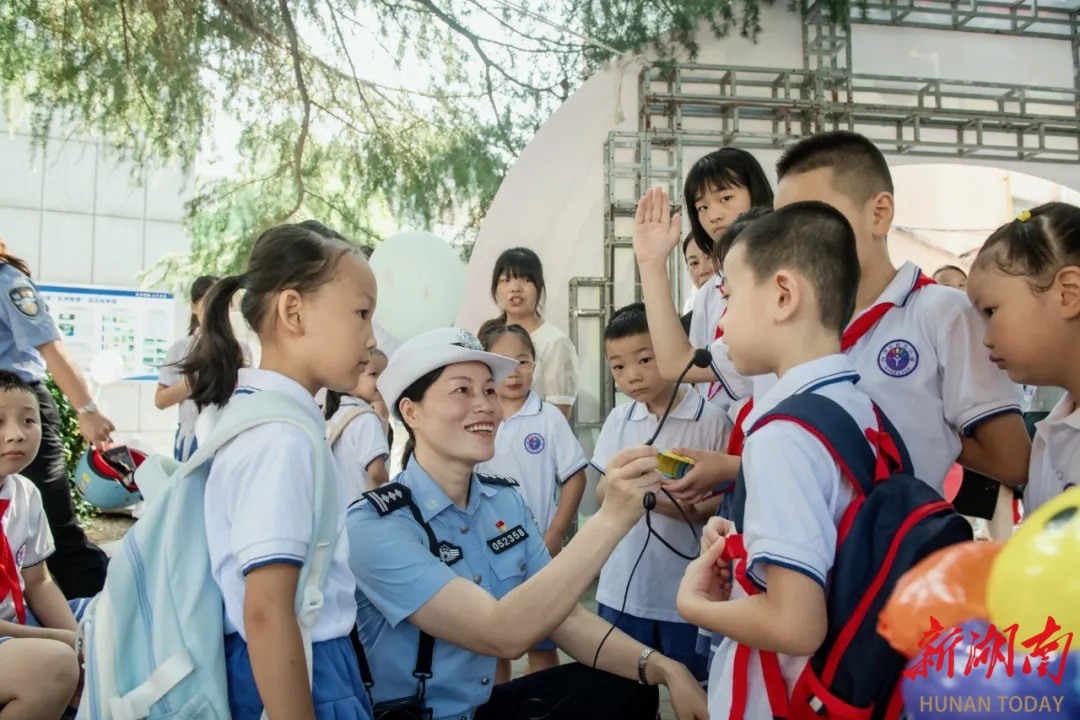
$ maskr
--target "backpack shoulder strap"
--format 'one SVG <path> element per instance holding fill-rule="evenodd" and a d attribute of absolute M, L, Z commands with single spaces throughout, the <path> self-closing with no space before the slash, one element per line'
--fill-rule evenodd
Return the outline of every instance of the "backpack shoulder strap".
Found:
<path fill-rule="evenodd" d="M 310 685 L 312 678 L 312 643 L 311 634 L 323 606 L 323 589 L 330 567 L 333 550 L 338 538 L 337 518 L 341 504 L 335 464 L 325 437 L 325 425 L 318 422 L 301 404 L 282 394 L 269 391 L 260 391 L 234 396 L 220 412 L 209 434 L 189 460 L 181 467 L 181 474 L 186 476 L 210 460 L 221 447 L 245 431 L 272 422 L 285 423 L 299 428 L 307 434 L 313 446 L 314 468 L 313 530 L 298 582 L 294 605 L 303 641 Z"/>
<path fill-rule="evenodd" d="M 365 414 L 374 412 L 373 407 L 361 405 L 351 406 L 339 419 L 334 421 L 329 430 L 328 437 L 328 441 L 331 447 L 335 446 L 349 424 L 358 417 Z"/>
<path fill-rule="evenodd" d="M 843 407 L 829 398 L 812 392 L 804 392 L 786 398 L 756 422 L 751 432 L 756 431 L 768 423 L 781 420 L 794 423 L 809 432 L 821 442 L 836 461 L 845 477 L 865 496 L 873 489 L 876 464 L 876 457 L 862 429 Z"/>

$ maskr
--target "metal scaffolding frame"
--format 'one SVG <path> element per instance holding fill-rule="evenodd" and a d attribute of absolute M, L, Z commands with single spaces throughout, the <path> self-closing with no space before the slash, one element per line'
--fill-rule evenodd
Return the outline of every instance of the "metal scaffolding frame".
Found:
<path fill-rule="evenodd" d="M 870 0 L 863 10 L 853 9 L 852 23 L 1033 37 L 1072 42 L 1075 86 L 1067 88 L 853 73 L 850 27 L 831 23 L 820 0 L 813 0 L 803 11 L 802 35 L 803 69 L 674 63 L 644 68 L 639 77 L 639 126 L 636 132 L 610 132 L 605 151 L 604 277 L 575 277 L 570 281 L 569 332 L 580 353 L 580 322 L 605 323 L 616 306 L 641 298 L 631 244 L 632 220 L 637 200 L 649 186 L 666 185 L 675 203 L 681 203 L 684 151 L 688 148 L 716 148 L 733 143 L 744 149 L 781 149 L 814 132 L 841 128 L 858 131 L 875 141 L 886 154 L 941 158 L 1080 163 L 1080 0 L 1071 8 L 997 0 Z M 597 429 L 614 404 L 615 390 L 605 363 L 599 362 L 600 418 L 576 418 L 579 429 Z M 670 260 L 674 297 L 682 297 L 678 252 Z M 633 266 L 632 275 L 618 269 Z"/>

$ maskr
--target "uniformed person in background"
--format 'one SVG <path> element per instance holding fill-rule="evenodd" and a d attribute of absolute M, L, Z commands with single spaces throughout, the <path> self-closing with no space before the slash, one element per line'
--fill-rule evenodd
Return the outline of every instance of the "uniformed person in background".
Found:
<path fill-rule="evenodd" d="M 43 381 L 48 372 L 76 410 L 80 432 L 89 443 L 101 445 L 109 441 L 114 425 L 97 409 L 82 373 L 69 358 L 54 320 L 49 314 L 24 261 L 8 253 L 6 246 L 0 241 L 0 359 L 0 368 L 13 372 L 31 385 L 40 402 L 42 438 L 37 456 L 21 474 L 30 479 L 39 489 L 56 548 L 49 561 L 49 568 L 62 592 L 68 599 L 93 597 L 102 589 L 106 574 L 107 558 L 104 552 L 90 542 L 78 523 L 70 490 L 58 407 Z"/>
<path fill-rule="evenodd" d="M 376 717 L 422 717 L 415 709 L 429 707 L 435 720 L 515 720 L 519 718 L 655 720 L 658 702 L 657 684 L 667 685 L 678 720 L 707 720 L 703 689 L 686 668 L 619 631 L 578 603 L 616 545 L 643 514 L 643 494 L 659 487 L 654 448 L 629 448 L 615 457 L 608 468 L 609 491 L 600 510 L 553 561 L 542 534 L 512 479 L 475 474 L 475 464 L 491 459 L 502 410 L 494 388 L 517 364 L 514 360 L 482 351 L 479 342 L 467 331 L 447 328 L 430 331 L 403 343 L 378 381 L 380 393 L 410 434 L 404 470 L 394 482 L 369 492 L 350 511 L 345 524 L 350 539 L 350 563 L 357 582 L 359 636 L 372 674 Z M 495 686 L 496 659 L 519 657 L 546 636 L 577 662 L 541 671 Z M 435 640 L 427 659 L 419 649 L 422 638 Z"/>

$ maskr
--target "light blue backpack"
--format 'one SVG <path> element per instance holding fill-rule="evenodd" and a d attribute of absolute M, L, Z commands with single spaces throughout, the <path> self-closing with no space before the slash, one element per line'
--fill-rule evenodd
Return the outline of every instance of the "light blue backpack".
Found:
<path fill-rule="evenodd" d="M 311 633 L 323 603 L 322 590 L 338 538 L 339 492 L 334 461 L 322 426 L 298 402 L 278 393 L 262 391 L 233 397 L 219 413 L 205 441 L 184 465 L 164 456 L 151 456 L 137 471 L 135 479 L 146 500 L 146 511 L 124 538 L 110 562 L 104 588 L 89 607 L 80 626 L 85 661 L 85 683 L 77 720 L 134 720 L 154 718 L 214 720 L 230 718 L 224 651 L 223 598 L 211 574 L 204 516 L 204 495 L 212 457 L 217 449 L 245 431 L 268 422 L 287 423 L 304 429 L 315 448 L 314 532 L 299 580 L 296 605 L 311 680 Z"/>

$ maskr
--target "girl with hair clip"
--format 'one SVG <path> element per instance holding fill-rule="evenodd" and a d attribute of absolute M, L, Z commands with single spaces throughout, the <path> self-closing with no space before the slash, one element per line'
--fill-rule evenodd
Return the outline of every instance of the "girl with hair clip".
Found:
<path fill-rule="evenodd" d="M 344 494 L 343 500 L 346 507 L 358 500 L 363 492 L 382 485 L 389 481 L 387 464 L 390 450 L 387 424 L 376 405 L 381 400 L 376 385 L 377 379 L 386 368 L 388 359 L 379 349 L 372 349 L 370 360 L 366 366 L 356 387 L 348 393 L 327 391 L 324 412 L 328 427 L 328 436 L 341 477 Z"/>
<path fill-rule="evenodd" d="M 528 331 L 536 350 L 537 365 L 533 388 L 540 398 L 554 405 L 569 419 L 578 393 L 579 373 L 577 351 L 571 341 L 559 328 L 543 319 L 541 312 L 545 296 L 545 287 L 542 262 L 532 249 L 520 247 L 504 251 L 496 261 L 492 274 L 491 295 L 502 311 L 495 324 L 516 324 Z"/>
<path fill-rule="evenodd" d="M 0 370 L 8 370 L 29 384 L 40 405 L 41 441 L 36 456 L 22 472 L 40 491 L 45 514 L 56 546 L 48 567 L 67 599 L 94 597 L 104 585 L 108 559 L 104 552 L 90 542 L 79 524 L 72 499 L 59 409 L 44 381 L 49 374 L 77 412 L 78 430 L 87 442 L 100 447 L 109 442 L 115 425 L 97 408 L 84 375 L 70 357 L 56 324 L 30 275 L 28 265 L 10 252 L 0 239 Z"/>
<path fill-rule="evenodd" d="M 224 597 L 226 663 L 232 718 L 258 720 L 264 711 L 271 717 L 304 720 L 369 720 L 371 716 L 349 635 L 355 619 L 354 582 L 348 566 L 348 538 L 339 535 L 323 590 L 324 605 L 311 632 L 313 682 L 309 688 L 304 646 L 294 604 L 300 572 L 313 531 L 314 449 L 306 432 L 288 423 L 266 423 L 244 432 L 215 453 L 205 489 L 205 522 L 213 576 Z M 192 390 L 191 398 L 200 409 L 225 407 L 234 395 L 273 393 L 324 423 L 313 394 L 322 387 L 346 393 L 357 386 L 374 344 L 371 323 L 376 301 L 375 279 L 357 247 L 294 225 L 281 225 L 264 232 L 254 243 L 246 273 L 221 279 L 206 296 L 201 332 L 181 367 Z M 240 311 L 262 345 L 260 369 L 243 368 L 243 350 L 233 333 L 229 316 L 232 297 L 243 288 Z M 340 504 L 339 528 L 344 526 L 345 506 Z M 202 416 L 212 421 L 213 411 Z"/>
<path fill-rule="evenodd" d="M 495 458 L 477 467 L 480 472 L 514 477 L 543 535 L 545 545 L 553 557 L 559 553 L 577 513 L 586 485 L 585 469 L 588 464 L 580 444 L 563 414 L 542 400 L 531 388 L 535 363 L 535 352 L 529 334 L 519 325 L 507 325 L 491 329 L 482 339 L 485 350 L 517 361 L 517 367 L 495 388 L 503 409 L 504 418 L 496 433 Z M 559 662 L 554 643 L 548 638 L 529 650 L 526 674 L 556 666 Z M 508 660 L 501 660 L 498 671 L 499 680 L 509 680 L 511 667 Z"/>
<path fill-rule="evenodd" d="M 650 447 L 627 448 L 608 465 L 608 488 L 600 509 L 552 560 L 541 531 L 513 479 L 477 473 L 477 466 L 495 456 L 496 432 L 504 413 L 495 388 L 520 365 L 517 360 L 486 352 L 468 331 L 445 328 L 426 332 L 404 343 L 378 381 L 380 392 L 409 433 L 409 458 L 395 482 L 369 492 L 348 511 L 350 562 L 357 581 L 357 626 L 371 671 L 376 717 L 499 720 L 590 718 L 594 720 L 655 720 L 658 703 L 657 683 L 668 685 L 677 720 L 707 720 L 704 691 L 686 668 L 615 629 L 578 602 L 620 540 L 643 514 L 644 492 L 659 489 L 656 450 Z M 495 685 L 497 658 L 519 657 L 546 637 L 577 661 Z"/>
<path fill-rule="evenodd" d="M 177 432 L 174 441 L 174 458 L 181 462 L 186 461 L 196 449 L 195 426 L 198 415 L 198 407 L 189 399 L 190 389 L 180 369 L 180 364 L 189 353 L 196 339 L 202 320 L 204 308 L 204 299 L 219 278 L 215 276 L 199 276 L 192 284 L 190 290 L 190 317 L 187 336 L 174 343 L 168 351 L 163 365 L 159 370 L 158 384 L 154 398 L 155 406 L 162 410 L 179 404 Z M 250 364 L 251 353 L 246 344 L 242 344 L 246 364 Z"/>
<path fill-rule="evenodd" d="M 969 277 L 967 292 L 973 304 L 987 319 L 984 342 L 993 361 L 1006 370 L 1011 380 L 1019 384 L 1061 387 L 1067 391 L 1045 420 L 1037 424 L 1031 453 L 1028 480 L 1023 499 L 1025 514 L 1029 514 L 1080 481 L 1080 363 L 1076 363 L 1080 353 L 1080 207 L 1055 201 L 1021 213 L 1018 218 L 995 231 L 979 251 Z"/>

